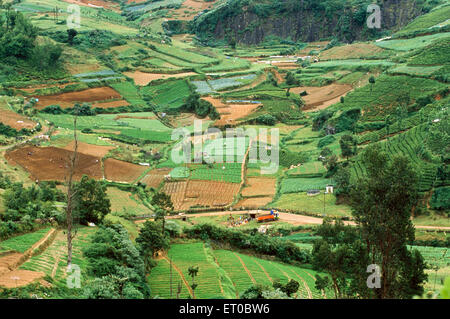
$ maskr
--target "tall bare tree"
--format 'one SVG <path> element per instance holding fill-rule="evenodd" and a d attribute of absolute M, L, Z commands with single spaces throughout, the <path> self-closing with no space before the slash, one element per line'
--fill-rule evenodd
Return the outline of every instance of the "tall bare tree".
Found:
<path fill-rule="evenodd" d="M 67 266 L 69 270 L 71 269 L 72 259 L 72 250 L 73 246 L 72 242 L 77 233 L 73 228 L 73 214 L 74 196 L 76 195 L 76 191 L 74 191 L 73 179 L 77 157 L 78 146 L 77 131 L 77 108 L 75 105 L 74 124 L 74 151 L 70 159 L 69 174 L 68 178 L 67 199 L 66 213 L 67 235 Z"/>

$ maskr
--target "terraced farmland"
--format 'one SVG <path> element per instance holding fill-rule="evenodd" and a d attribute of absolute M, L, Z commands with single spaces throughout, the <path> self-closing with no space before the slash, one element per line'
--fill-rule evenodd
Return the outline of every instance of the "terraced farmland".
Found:
<path fill-rule="evenodd" d="M 195 290 L 195 298 L 215 298 L 220 297 L 235 298 L 241 294 L 248 288 L 256 283 L 270 286 L 277 280 L 285 284 L 290 278 L 300 283 L 300 288 L 294 297 L 304 299 L 323 298 L 322 292 L 316 290 L 314 285 L 316 272 L 309 269 L 305 269 L 276 262 L 262 259 L 226 250 L 212 250 L 203 243 L 195 243 L 193 244 L 180 244 L 172 245 L 167 256 L 159 260 L 157 266 L 152 271 L 149 277 L 149 281 L 152 288 L 152 294 L 170 298 L 170 276 L 169 257 L 172 261 L 172 274 L 174 291 L 175 293 L 178 282 L 182 281 L 182 296 L 193 295 L 186 286 L 192 284 L 187 269 L 192 266 L 199 266 L 199 271 L 195 281 L 199 285 Z M 171 298 L 175 297 L 174 292 Z"/>

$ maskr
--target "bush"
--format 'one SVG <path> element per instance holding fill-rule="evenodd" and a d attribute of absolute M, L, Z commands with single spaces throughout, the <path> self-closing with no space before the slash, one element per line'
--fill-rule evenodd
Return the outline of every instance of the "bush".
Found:
<path fill-rule="evenodd" d="M 276 118 L 273 116 L 269 114 L 263 114 L 265 115 L 261 115 L 256 118 L 256 122 L 259 124 L 265 125 L 269 125 L 272 126 L 276 124 Z"/>
<path fill-rule="evenodd" d="M 328 135 L 318 141 L 318 146 L 319 148 L 323 148 L 323 147 L 332 143 L 336 140 L 334 136 L 332 135 Z"/>
<path fill-rule="evenodd" d="M 450 186 L 445 186 L 447 187 L 442 187 L 438 188 L 435 190 L 431 199 L 430 204 L 433 209 L 440 210 L 449 210 L 450 208 Z"/>
<path fill-rule="evenodd" d="M 260 254 L 277 256 L 281 260 L 288 263 L 293 262 L 308 263 L 310 260 L 310 254 L 302 250 L 293 243 L 288 241 L 284 241 L 277 238 L 269 237 L 258 233 L 254 234 L 246 234 L 237 230 L 228 229 L 209 224 L 199 224 L 185 230 L 186 235 L 191 238 L 196 238 L 204 240 L 212 240 L 227 244 L 240 249 L 251 249 Z"/>

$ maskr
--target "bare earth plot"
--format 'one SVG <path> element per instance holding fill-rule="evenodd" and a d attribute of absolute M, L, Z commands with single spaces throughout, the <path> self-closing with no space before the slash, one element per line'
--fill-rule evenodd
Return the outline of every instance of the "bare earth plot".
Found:
<path fill-rule="evenodd" d="M 119 101 L 114 101 L 106 102 L 109 100 L 119 100 L 120 106 L 129 104 L 125 101 L 123 101 L 122 96 L 118 92 L 113 89 L 109 87 L 100 87 L 98 88 L 93 88 L 80 91 L 64 93 L 53 95 L 49 95 L 37 97 L 39 101 L 37 102 L 36 106 L 38 109 L 42 109 L 50 105 L 59 105 L 63 108 L 73 107 L 73 104 L 77 102 L 95 102 L 116 103 L 109 106 L 103 103 L 97 103 L 97 105 L 105 107 L 112 107 Z"/>
<path fill-rule="evenodd" d="M 261 104 L 228 104 L 224 103 L 219 99 L 211 97 L 204 97 L 203 99 L 209 102 L 215 106 L 221 117 L 220 119 L 215 122 L 215 126 L 236 125 L 239 119 L 243 118 L 249 115 L 257 109 Z"/>
<path fill-rule="evenodd" d="M 68 171 L 70 160 L 73 152 L 68 150 L 52 147 L 39 148 L 32 146 L 26 146 L 7 153 L 5 157 L 12 164 L 18 164 L 31 174 L 30 178 L 33 180 L 47 181 L 51 180 L 60 181 L 64 181 L 68 175 Z M 103 177 L 100 158 L 90 155 L 80 153 L 75 166 L 74 179 L 79 181 L 84 174 L 97 180 Z"/>
<path fill-rule="evenodd" d="M 84 143 L 82 142 L 78 142 L 78 152 L 84 154 L 102 158 L 111 150 L 115 148 L 114 146 L 102 146 Z M 73 151 L 75 142 L 73 141 L 63 148 L 66 150 Z"/>
<path fill-rule="evenodd" d="M 155 169 L 148 172 L 146 176 L 141 180 L 141 183 L 143 183 L 149 187 L 157 188 L 163 181 L 166 175 L 168 175 L 172 169 L 170 168 L 158 168 L 160 169 Z"/>
<path fill-rule="evenodd" d="M 177 73 L 172 74 L 158 73 L 148 73 L 139 71 L 136 71 L 132 72 L 128 72 L 122 73 L 125 75 L 133 79 L 137 85 L 145 86 L 152 81 L 161 79 L 178 78 L 188 77 L 194 75 L 198 74 L 193 72 Z"/>
<path fill-rule="evenodd" d="M 129 183 L 134 181 L 140 177 L 144 172 L 147 168 L 147 167 L 134 164 L 117 160 L 112 158 L 107 158 L 104 162 L 105 179 L 120 182 L 127 182 Z"/>
<path fill-rule="evenodd" d="M 211 181 L 191 180 L 193 181 L 169 182 L 164 185 L 163 190 L 166 194 L 170 195 L 174 204 L 175 210 L 187 210 L 194 206 L 211 207 L 222 207 L 232 203 L 239 190 L 240 184 L 236 183 L 232 183 Z"/>
<path fill-rule="evenodd" d="M 309 94 L 303 97 L 306 104 L 306 106 L 302 109 L 307 112 L 310 112 L 319 110 L 324 109 L 333 104 L 339 102 L 341 96 L 345 95 L 353 89 L 351 85 L 343 84 L 332 84 L 327 86 L 321 87 L 301 87 L 291 88 L 290 92 L 297 94 L 299 94 L 304 91 L 305 91 Z"/>

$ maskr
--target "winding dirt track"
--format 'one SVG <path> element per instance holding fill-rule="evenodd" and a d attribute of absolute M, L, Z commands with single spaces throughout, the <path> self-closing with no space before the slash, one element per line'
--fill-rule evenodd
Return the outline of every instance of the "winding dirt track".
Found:
<path fill-rule="evenodd" d="M 280 212 L 279 215 L 281 221 L 284 221 L 294 225 L 316 224 L 318 225 L 322 224 L 323 220 L 322 218 L 308 216 L 288 213 L 284 213 Z M 235 214 L 243 215 L 252 212 L 252 213 L 257 211 L 226 211 L 216 212 L 202 213 L 190 214 L 183 216 L 169 216 L 165 219 L 178 219 L 184 217 L 219 216 Z M 415 225 L 415 229 L 441 230 L 450 231 L 450 227 L 439 226 L 423 226 Z M 344 224 L 354 226 L 357 224 L 352 221 L 344 221 Z M 270 213 L 270 211 L 264 211 L 261 210 L 257 213 Z M 138 223 L 145 221 L 137 221 Z"/>

